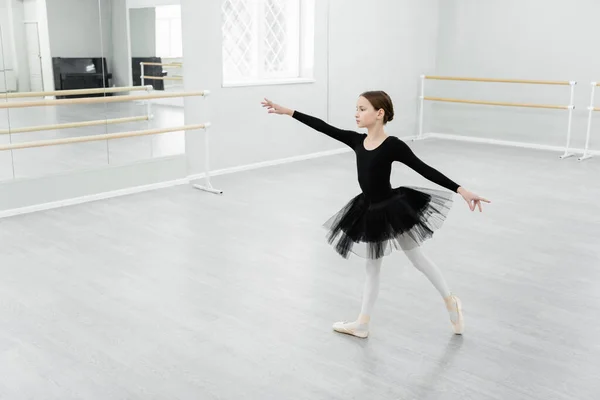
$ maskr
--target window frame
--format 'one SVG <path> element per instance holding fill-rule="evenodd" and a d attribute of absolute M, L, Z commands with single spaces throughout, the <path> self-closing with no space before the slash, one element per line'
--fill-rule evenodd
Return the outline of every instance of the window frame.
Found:
<path fill-rule="evenodd" d="M 263 65 L 265 59 L 258 55 L 264 55 L 263 46 L 263 40 L 266 34 L 265 29 L 265 12 L 257 16 L 258 9 L 263 7 L 266 0 L 259 0 L 259 6 L 254 7 L 254 13 L 253 18 L 255 39 L 253 45 L 253 52 L 257 57 L 253 67 L 252 76 L 246 79 L 225 79 L 225 67 L 222 56 L 221 75 L 221 88 L 272 85 L 297 84 L 315 83 L 314 75 L 314 36 L 315 0 L 298 0 L 298 17 L 295 22 L 298 34 L 294 38 L 294 50 L 297 55 L 293 61 L 294 76 L 290 76 L 286 73 L 267 73 L 264 68 L 257 68 Z M 223 27 L 224 15 L 221 15 L 221 27 Z M 221 37 L 223 41 L 223 33 Z"/>

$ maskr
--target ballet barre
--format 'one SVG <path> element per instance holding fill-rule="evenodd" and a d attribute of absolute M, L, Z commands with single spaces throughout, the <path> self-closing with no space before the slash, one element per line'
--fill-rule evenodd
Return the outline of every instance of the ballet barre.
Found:
<path fill-rule="evenodd" d="M 569 106 L 553 105 L 532 104 L 522 103 L 502 102 L 498 102 L 475 100 L 469 100 L 446 98 L 431 97 L 425 96 L 424 100 L 436 101 L 441 102 L 462 103 L 484 105 L 508 106 L 517 107 L 541 108 L 550 109 L 569 109 Z"/>
<path fill-rule="evenodd" d="M 437 76 L 436 76 L 424 75 L 423 78 L 430 80 L 460 81 L 477 82 L 500 83 L 530 84 L 555 85 L 562 85 L 567 86 L 572 83 L 569 81 L 563 81 L 541 80 L 530 80 L 508 79 L 486 78 L 464 77 Z"/>
<path fill-rule="evenodd" d="M 466 77 L 439 76 L 429 75 L 421 75 L 421 83 L 419 119 L 419 129 L 418 138 L 422 140 L 423 136 L 424 102 L 429 101 L 468 104 L 497 106 L 508 107 L 515 107 L 545 109 L 568 110 L 568 120 L 567 137 L 564 152 L 560 157 L 562 159 L 574 156 L 570 149 L 571 143 L 572 121 L 574 107 L 574 98 L 576 81 L 533 80 Z M 570 86 L 570 100 L 568 105 L 555 105 L 491 101 L 449 98 L 425 96 L 425 80 L 455 81 L 470 82 L 500 83 L 523 84 L 548 85 L 566 86 Z"/>

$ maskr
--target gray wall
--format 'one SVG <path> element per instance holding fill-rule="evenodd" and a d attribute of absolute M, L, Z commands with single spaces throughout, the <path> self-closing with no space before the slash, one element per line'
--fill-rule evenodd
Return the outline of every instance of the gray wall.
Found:
<path fill-rule="evenodd" d="M 102 56 L 110 59 L 110 52 L 112 40 L 111 19 L 111 2 L 106 0 L 67 0 L 55 1 L 49 0 L 47 3 L 48 23 L 51 53 L 52 57 L 98 57 Z"/>
<path fill-rule="evenodd" d="M 222 52 L 221 5 L 219 1 L 209 0 L 181 0 L 183 38 L 184 76 L 184 91 L 211 90 L 209 98 L 185 98 L 185 124 L 212 122 L 210 148 L 212 169 L 229 168 L 336 148 L 340 145 L 319 134 L 310 131 L 288 117 L 267 114 L 260 104 L 265 96 L 276 102 L 325 118 L 327 110 L 327 42 L 325 38 L 327 22 L 327 1 L 317 1 L 315 57 L 316 61 L 316 83 L 305 84 L 273 85 L 222 88 Z M 186 149 L 190 174 L 204 172 L 204 132 L 186 132 Z"/>
<path fill-rule="evenodd" d="M 388 133 L 399 136 L 411 136 L 416 134 L 419 76 L 423 73 L 432 73 L 435 67 L 438 18 L 438 0 L 395 0 L 347 1 L 331 0 L 329 60 L 330 113 L 332 122 L 352 129 L 356 129 L 354 117 L 357 97 L 365 90 L 384 90 L 392 97 L 395 109 L 395 118 L 387 127 Z M 365 23 L 368 21 L 377 21 L 377 24 Z"/>
<path fill-rule="evenodd" d="M 14 34 L 14 43 L 16 52 L 18 68 L 18 90 L 22 92 L 30 90 L 30 84 L 29 69 L 25 36 L 24 22 L 25 18 L 24 7 L 23 2 L 16 0 L 10 0 L 12 3 L 12 7 Z"/>
<path fill-rule="evenodd" d="M 17 90 L 26 85 L 22 78 L 22 74 L 28 79 L 27 71 L 23 71 L 22 64 L 22 56 L 24 52 L 20 51 L 24 44 L 23 33 L 23 4 L 15 0 L 0 0 L 0 27 L 2 35 L 2 42 L 0 48 L 0 71 L 6 69 L 6 72 L 0 72 L 0 93 L 5 91 L 8 87 L 8 91 Z"/>
<path fill-rule="evenodd" d="M 599 29 L 600 2 L 590 0 L 568 1 L 559 0 L 537 1 L 510 0 L 498 1 L 463 0 L 445 0 L 440 2 L 439 31 L 436 73 L 441 75 L 560 80 L 577 80 L 573 132 L 574 145 L 582 147 L 585 134 L 590 91 L 589 81 L 600 80 L 600 53 L 596 52 Z M 543 110 L 435 103 L 433 107 L 433 119 L 430 112 L 426 117 L 428 131 L 563 146 L 566 139 L 567 111 Z M 427 81 L 427 94 L 450 97 L 566 105 L 569 100 L 569 88 L 560 86 L 516 85 L 480 83 L 447 83 Z"/>
<path fill-rule="evenodd" d="M 156 13 L 155 8 L 137 8 L 137 9 L 129 9 L 130 22 L 131 57 L 151 57 L 155 56 L 156 50 Z"/>
<path fill-rule="evenodd" d="M 2 35 L 0 45 L 0 70 L 9 69 L 14 67 L 14 63 L 12 55 L 12 48 L 13 34 L 10 23 L 9 6 L 7 0 L 0 0 L 0 26 Z"/>
<path fill-rule="evenodd" d="M 111 20 L 112 42 L 111 51 L 113 56 L 109 68 L 113 75 L 113 84 L 118 87 L 131 86 L 132 82 L 131 71 L 131 60 L 129 56 L 128 25 L 127 22 L 127 6 L 126 1 L 120 0 L 111 0 Z"/>

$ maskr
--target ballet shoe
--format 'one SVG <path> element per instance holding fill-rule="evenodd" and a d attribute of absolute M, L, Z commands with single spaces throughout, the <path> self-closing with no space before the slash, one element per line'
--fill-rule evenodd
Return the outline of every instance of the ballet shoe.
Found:
<path fill-rule="evenodd" d="M 360 325 L 356 322 L 351 322 L 341 321 L 333 324 L 333 330 L 337 332 L 354 336 L 361 338 L 367 338 L 369 334 L 368 325 L 364 324 L 360 324 Z"/>
<path fill-rule="evenodd" d="M 454 333 L 458 335 L 462 335 L 464 331 L 464 317 L 462 311 L 462 305 L 460 300 L 456 295 L 451 295 L 444 299 L 445 301 L 446 307 L 450 315 L 450 320 Z"/>

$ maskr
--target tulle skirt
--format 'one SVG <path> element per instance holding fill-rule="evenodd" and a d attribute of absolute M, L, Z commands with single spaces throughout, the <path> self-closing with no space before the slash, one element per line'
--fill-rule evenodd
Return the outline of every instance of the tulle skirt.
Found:
<path fill-rule="evenodd" d="M 433 233 L 441 227 L 449 212 L 453 202 L 453 192 L 417 187 L 402 186 L 392 190 L 392 194 L 388 199 L 375 203 L 370 203 L 362 193 L 353 198 L 340 210 L 326 221 L 323 225 L 327 230 L 327 240 L 342 257 L 348 258 L 351 252 L 363 258 L 374 259 L 380 258 L 391 253 L 393 249 L 400 250 L 409 250 L 421 245 L 424 241 L 432 237 Z"/>

